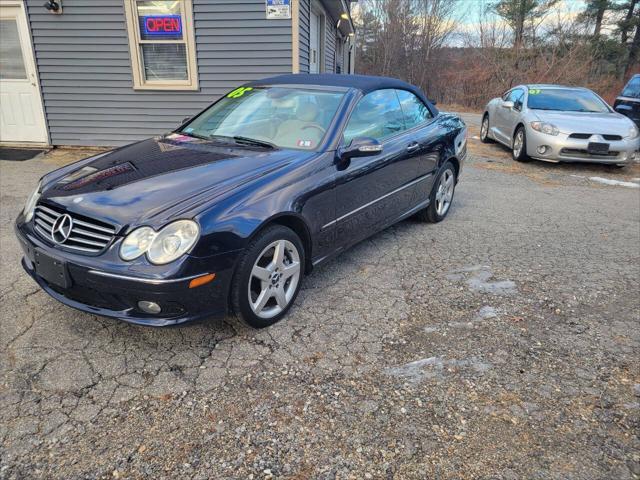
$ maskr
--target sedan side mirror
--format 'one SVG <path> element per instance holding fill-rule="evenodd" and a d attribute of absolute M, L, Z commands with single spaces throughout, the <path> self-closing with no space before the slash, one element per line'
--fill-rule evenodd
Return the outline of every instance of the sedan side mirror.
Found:
<path fill-rule="evenodd" d="M 348 146 L 339 149 L 338 154 L 339 164 L 342 169 L 347 168 L 351 159 L 358 157 L 364 157 L 377 155 L 383 151 L 383 145 L 377 140 L 370 137 L 357 137 L 352 140 Z"/>
<path fill-rule="evenodd" d="M 182 119 L 182 124 L 184 124 L 191 120 L 192 117 L 187 116 Z"/>
<path fill-rule="evenodd" d="M 513 109 L 514 107 L 514 102 L 510 101 L 505 101 L 502 103 L 502 107 L 506 109 Z"/>

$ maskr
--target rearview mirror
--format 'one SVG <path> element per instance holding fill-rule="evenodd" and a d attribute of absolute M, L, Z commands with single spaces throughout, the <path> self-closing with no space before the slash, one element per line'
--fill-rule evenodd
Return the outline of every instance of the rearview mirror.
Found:
<path fill-rule="evenodd" d="M 508 109 L 513 109 L 514 105 L 514 102 L 510 101 L 504 101 L 502 105 L 503 108 Z"/>

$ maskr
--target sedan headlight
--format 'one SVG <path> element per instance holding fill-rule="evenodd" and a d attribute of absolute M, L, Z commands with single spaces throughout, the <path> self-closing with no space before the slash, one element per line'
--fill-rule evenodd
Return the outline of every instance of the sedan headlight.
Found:
<path fill-rule="evenodd" d="M 632 125 L 629 129 L 627 134 L 626 137 L 626 138 L 633 139 L 638 138 L 640 135 L 640 130 L 634 125 Z"/>
<path fill-rule="evenodd" d="M 25 217 L 25 222 L 29 222 L 33 217 L 35 209 L 36 204 L 40 197 L 41 183 L 40 181 L 35 189 L 28 198 L 23 210 L 23 213 Z"/>
<path fill-rule="evenodd" d="M 147 259 L 152 263 L 158 265 L 170 263 L 185 254 L 195 244 L 199 237 L 199 227 L 197 223 L 191 220 L 179 220 L 169 224 L 158 232 L 149 227 L 141 227 L 130 233 L 123 241 L 120 250 L 120 255 L 123 260 L 130 261 L 146 253 Z"/>
<path fill-rule="evenodd" d="M 554 136 L 558 136 L 559 132 L 558 128 L 554 125 L 550 123 L 543 122 L 537 121 L 533 121 L 535 122 L 531 122 L 531 127 L 535 130 L 542 133 Z"/>

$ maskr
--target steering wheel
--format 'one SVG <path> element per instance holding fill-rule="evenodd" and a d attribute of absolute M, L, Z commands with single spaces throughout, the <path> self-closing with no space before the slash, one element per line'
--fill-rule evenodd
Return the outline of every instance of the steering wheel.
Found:
<path fill-rule="evenodd" d="M 322 137 L 325 135 L 326 131 L 327 130 L 320 125 L 316 123 L 311 123 L 301 128 L 301 130 L 305 130 L 310 128 L 314 128 L 320 131 Z"/>

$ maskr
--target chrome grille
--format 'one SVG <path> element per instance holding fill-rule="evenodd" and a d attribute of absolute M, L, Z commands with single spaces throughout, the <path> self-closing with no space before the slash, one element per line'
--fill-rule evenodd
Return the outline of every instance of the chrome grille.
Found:
<path fill-rule="evenodd" d="M 57 210 L 52 207 L 40 204 L 36 206 L 34 218 L 35 228 L 38 234 L 47 240 L 64 247 L 71 249 L 89 253 L 98 253 L 108 246 L 115 234 L 116 228 L 105 223 L 96 221 L 67 212 Z M 52 233 L 53 227 L 57 219 L 65 214 L 66 213 L 72 218 L 72 227 L 67 239 L 61 242 L 54 240 Z"/>

